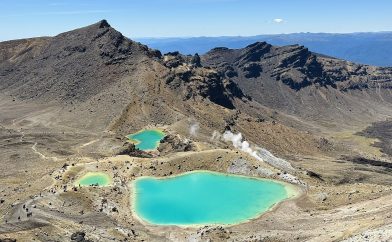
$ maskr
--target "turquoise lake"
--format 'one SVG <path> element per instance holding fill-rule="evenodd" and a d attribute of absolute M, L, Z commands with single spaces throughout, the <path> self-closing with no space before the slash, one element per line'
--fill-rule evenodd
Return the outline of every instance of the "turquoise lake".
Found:
<path fill-rule="evenodd" d="M 96 172 L 88 172 L 88 173 L 81 177 L 75 184 L 77 186 L 90 186 L 94 185 L 103 186 L 108 186 L 111 182 L 111 178 L 106 173 Z"/>
<path fill-rule="evenodd" d="M 234 224 L 245 222 L 250 219 L 255 218 L 267 211 L 274 205 L 281 201 L 285 200 L 293 195 L 284 184 L 270 180 L 256 179 L 205 171 L 198 171 L 167 178 L 142 177 L 134 180 L 134 211 L 138 217 L 147 222 L 152 224 L 163 225 L 195 225 L 218 224 Z"/>
<path fill-rule="evenodd" d="M 146 151 L 148 150 L 152 150 L 156 149 L 159 145 L 160 141 L 165 137 L 165 133 L 162 131 L 158 129 L 148 129 L 137 132 L 138 133 L 128 135 L 127 138 L 131 140 L 131 141 L 135 143 L 136 148 Z"/>

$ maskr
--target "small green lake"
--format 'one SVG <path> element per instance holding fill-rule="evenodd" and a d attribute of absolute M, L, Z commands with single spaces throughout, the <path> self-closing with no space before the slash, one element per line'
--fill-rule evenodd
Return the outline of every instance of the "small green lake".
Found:
<path fill-rule="evenodd" d="M 166 178 L 142 177 L 135 180 L 133 184 L 134 193 L 133 210 L 136 215 L 143 220 L 149 223 L 159 225 L 195 225 L 218 224 L 237 224 L 259 216 L 270 209 L 276 204 L 294 195 L 293 190 L 287 187 L 284 183 L 271 180 L 250 178 L 241 176 L 237 176 L 205 171 L 196 171 L 172 177 Z"/>
<path fill-rule="evenodd" d="M 136 148 L 145 151 L 151 150 L 155 150 L 159 145 L 160 141 L 165 137 L 165 133 L 161 130 L 157 129 L 145 129 L 133 134 L 128 135 L 127 137 L 131 142 L 135 143 Z"/>
<path fill-rule="evenodd" d="M 98 172 L 88 172 L 78 180 L 75 184 L 75 185 L 80 186 L 91 186 L 95 185 L 100 186 L 107 186 L 111 184 L 111 178 L 106 173 Z"/>

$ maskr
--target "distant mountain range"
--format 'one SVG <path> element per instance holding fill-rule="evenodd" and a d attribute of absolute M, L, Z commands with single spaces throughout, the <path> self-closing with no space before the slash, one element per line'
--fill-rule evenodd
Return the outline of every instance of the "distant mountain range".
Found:
<path fill-rule="evenodd" d="M 265 41 L 273 45 L 281 46 L 297 44 L 306 46 L 311 51 L 342 59 L 348 60 L 354 62 L 364 64 L 380 66 L 392 66 L 392 32 L 376 32 L 372 33 L 357 33 L 341 34 L 319 33 L 302 33 L 269 35 L 261 35 L 246 37 L 235 36 L 229 37 L 202 37 L 180 38 L 140 38 L 136 40 L 153 48 L 158 49 L 164 53 L 175 51 L 179 51 L 183 54 L 194 54 L 196 53 L 203 54 L 215 47 L 241 48 L 258 41 Z"/>

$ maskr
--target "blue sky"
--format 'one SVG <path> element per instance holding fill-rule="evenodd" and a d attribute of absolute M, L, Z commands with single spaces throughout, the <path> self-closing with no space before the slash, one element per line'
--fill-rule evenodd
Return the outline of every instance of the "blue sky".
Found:
<path fill-rule="evenodd" d="M 91 24 L 105 18 L 111 25 L 128 37 L 144 37 L 229 36 L 305 32 L 332 32 L 336 33 L 382 31 L 392 31 L 392 0 L 0 0 L 0 40 L 4 40 L 40 36 L 51 36 L 69 30 Z"/>

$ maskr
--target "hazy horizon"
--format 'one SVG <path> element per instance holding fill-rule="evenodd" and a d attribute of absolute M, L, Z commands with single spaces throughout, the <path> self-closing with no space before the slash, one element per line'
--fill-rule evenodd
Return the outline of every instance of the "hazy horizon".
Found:
<path fill-rule="evenodd" d="M 203 35 L 195 36 L 197 35 L 191 36 L 193 35 L 187 36 L 156 36 L 158 37 L 150 36 L 126 36 L 129 38 L 137 40 L 148 39 L 174 39 L 203 38 L 218 38 L 222 37 L 223 38 L 232 37 L 241 38 L 241 37 L 245 38 L 249 37 L 266 36 L 286 35 L 315 34 L 341 35 L 365 34 L 373 34 L 392 33 L 392 30 L 383 30 L 379 31 L 374 31 L 352 32 L 299 32 L 277 33 L 262 33 L 251 35 Z M 67 29 L 61 32 L 56 33 L 51 35 L 29 36 L 19 38 L 11 39 L 3 39 L 2 40 L 0 36 L 0 42 L 13 40 L 33 38 L 52 37 L 65 32 L 80 28 L 85 27 L 100 21 L 99 20 L 83 26 L 76 27 L 72 29 Z M 123 33 L 123 31 L 113 26 L 109 20 L 107 20 L 110 25 L 117 30 Z"/>
<path fill-rule="evenodd" d="M 392 33 L 392 30 L 387 30 L 383 31 L 377 31 L 357 32 L 344 32 L 340 33 L 336 32 L 300 32 L 280 33 L 273 34 L 271 33 L 263 33 L 252 35 L 229 35 L 209 36 L 165 36 L 153 37 L 149 36 L 133 37 L 131 38 L 138 39 L 171 39 L 180 38 L 178 39 L 185 38 L 183 39 L 190 38 L 206 38 L 235 37 L 239 37 L 239 38 L 243 37 L 245 38 L 249 37 L 266 36 L 286 35 L 307 34 L 318 34 L 339 35 L 344 35 L 365 34 L 375 34 L 388 33 Z"/>
<path fill-rule="evenodd" d="M 300 33 L 347 33 L 370 32 L 387 32 L 392 31 L 392 17 L 389 10 L 392 9 L 392 1 L 381 0 L 376 3 L 368 1 L 349 0 L 343 1 L 333 0 L 326 2 L 311 2 L 307 0 L 290 1 L 286 0 L 279 1 L 233 0 L 155 0 L 142 1 L 136 0 L 131 1 L 121 0 L 115 2 L 104 0 L 91 1 L 61 0 L 41 0 L 37 1 L 21 0 L 17 1 L 5 0 L 0 3 L 0 19 L 2 23 L 0 30 L 0 41 L 45 36 L 53 36 L 66 31 L 89 25 L 103 19 L 107 19 L 112 26 L 130 38 L 168 38 L 179 37 L 183 38 L 196 37 L 249 36 Z"/>

